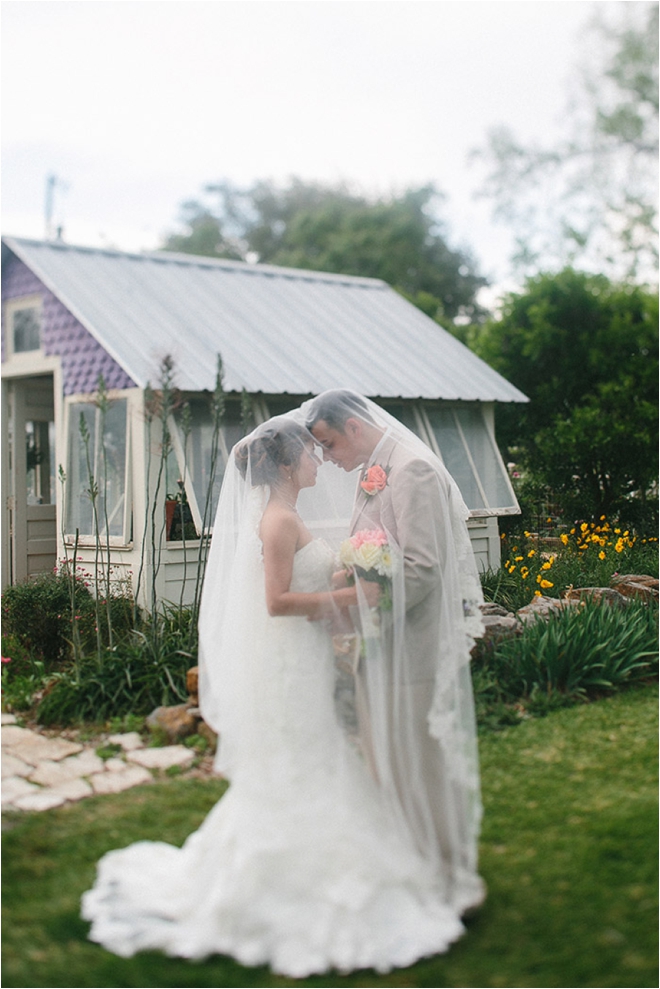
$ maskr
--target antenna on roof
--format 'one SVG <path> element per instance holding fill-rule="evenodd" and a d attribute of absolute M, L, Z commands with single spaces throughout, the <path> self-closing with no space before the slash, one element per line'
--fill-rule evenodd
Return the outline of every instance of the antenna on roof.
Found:
<path fill-rule="evenodd" d="M 45 236 L 46 240 L 62 240 L 63 227 L 61 223 L 55 227 L 53 222 L 54 210 L 55 187 L 58 185 L 61 191 L 65 191 L 68 185 L 52 174 L 47 176 L 46 183 L 45 206 Z"/>

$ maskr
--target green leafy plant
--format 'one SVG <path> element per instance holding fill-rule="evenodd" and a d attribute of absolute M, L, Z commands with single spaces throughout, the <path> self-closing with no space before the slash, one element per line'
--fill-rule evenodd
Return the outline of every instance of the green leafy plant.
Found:
<path fill-rule="evenodd" d="M 612 692 L 619 688 L 648 678 L 657 672 L 658 611 L 656 606 L 634 600 L 622 608 L 587 601 L 576 607 L 568 607 L 544 619 L 528 620 L 520 636 L 502 641 L 477 653 L 475 660 L 475 685 L 482 702 L 482 712 L 497 705 L 518 703 L 532 713 L 543 713 L 571 702 Z"/>

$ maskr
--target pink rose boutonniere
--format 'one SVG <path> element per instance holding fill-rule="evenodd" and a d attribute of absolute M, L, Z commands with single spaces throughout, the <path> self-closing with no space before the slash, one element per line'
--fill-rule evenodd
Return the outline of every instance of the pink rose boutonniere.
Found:
<path fill-rule="evenodd" d="M 390 468 L 385 468 L 376 464 L 366 469 L 363 473 L 360 482 L 361 489 L 369 496 L 373 496 L 384 489 L 387 485 L 388 481 L 388 476 Z"/>

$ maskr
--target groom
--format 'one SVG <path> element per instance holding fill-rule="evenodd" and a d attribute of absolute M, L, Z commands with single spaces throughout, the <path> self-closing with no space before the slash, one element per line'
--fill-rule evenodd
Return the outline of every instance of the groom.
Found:
<path fill-rule="evenodd" d="M 373 709 L 386 710 L 386 769 L 396 791 L 398 803 L 423 851 L 431 848 L 457 907 L 462 910 L 475 906 L 484 896 L 476 872 L 476 839 L 472 840 L 471 814 L 460 786 L 455 785 L 457 767 L 447 766 L 447 754 L 429 729 L 429 716 L 437 678 L 442 676 L 442 644 L 445 634 L 438 616 L 448 614 L 447 588 L 458 584 L 449 526 L 451 490 L 443 468 L 431 454 L 420 453 L 421 442 L 405 443 L 406 430 L 391 430 L 373 414 L 362 397 L 345 389 L 322 393 L 311 404 L 306 424 L 324 452 L 324 459 L 349 472 L 362 467 L 351 522 L 351 533 L 364 529 L 383 529 L 398 548 L 403 561 L 403 629 L 383 633 L 388 686 L 384 690 L 385 698 L 377 698 L 364 663 L 358 674 L 358 689 Z M 373 744 L 370 720 L 361 711 L 359 728 L 361 744 L 368 756 Z"/>

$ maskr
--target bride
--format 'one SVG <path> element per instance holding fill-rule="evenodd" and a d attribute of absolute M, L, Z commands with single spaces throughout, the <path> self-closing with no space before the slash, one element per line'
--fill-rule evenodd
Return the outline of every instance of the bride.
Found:
<path fill-rule="evenodd" d="M 373 617 L 396 630 L 397 547 L 392 543 L 391 588 L 339 566 L 336 546 L 348 536 L 355 480 L 318 458 L 304 408 L 261 425 L 232 450 L 220 497 L 205 580 L 200 623 L 200 697 L 205 720 L 220 733 L 216 769 L 231 781 L 228 791 L 181 849 L 161 842 L 141 842 L 106 854 L 99 863 L 95 886 L 83 896 L 83 917 L 92 922 L 90 938 L 123 957 L 148 948 L 194 960 L 222 952 L 247 965 L 270 964 L 275 972 L 298 978 L 332 969 L 346 971 L 370 966 L 383 972 L 444 950 L 464 932 L 460 914 L 482 898 L 477 875 L 470 875 L 472 903 L 453 894 L 444 871 L 416 836 L 380 761 L 364 754 L 340 722 L 336 703 L 339 651 L 343 664 L 378 663 L 379 629 L 373 630 Z M 380 700 L 371 689 L 371 717 L 377 721 Z M 388 739 L 386 746 L 410 744 L 403 724 L 401 740 Z M 463 840 L 474 843 L 475 830 Z"/>

